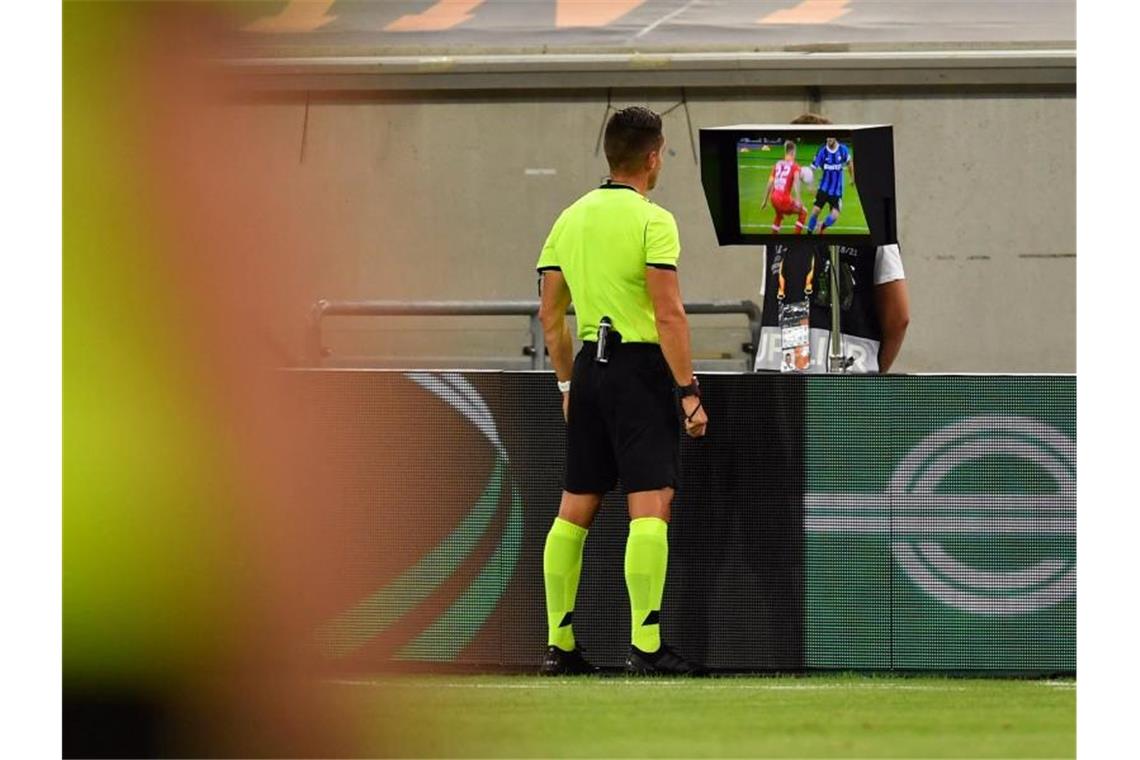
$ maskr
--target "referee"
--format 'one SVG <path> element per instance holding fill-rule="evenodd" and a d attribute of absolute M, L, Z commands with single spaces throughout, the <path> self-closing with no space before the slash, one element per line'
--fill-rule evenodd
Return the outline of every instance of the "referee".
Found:
<path fill-rule="evenodd" d="M 553 226 L 536 266 L 541 275 L 541 317 L 546 343 L 563 397 L 567 447 L 562 503 L 544 546 L 544 572 L 549 638 L 541 673 L 548 675 L 590 673 L 598 670 L 586 661 L 574 635 L 572 622 L 585 538 L 604 495 L 620 481 L 628 499 L 630 523 L 624 566 L 631 611 L 632 634 L 626 671 L 632 673 L 695 674 L 699 670 L 660 641 L 660 610 L 667 565 L 670 506 L 678 480 L 681 421 L 688 436 L 703 437 L 707 424 L 691 362 L 689 331 L 676 273 L 680 247 L 674 216 L 645 197 L 660 176 L 665 143 L 660 116 L 645 107 L 631 107 L 616 112 L 605 127 L 604 148 L 612 177 L 562 212 Z M 583 349 L 573 358 L 572 341 L 564 314 L 573 300 Z"/>

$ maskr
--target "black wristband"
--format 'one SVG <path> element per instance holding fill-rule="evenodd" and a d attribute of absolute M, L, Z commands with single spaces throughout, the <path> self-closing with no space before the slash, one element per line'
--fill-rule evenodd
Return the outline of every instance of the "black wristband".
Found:
<path fill-rule="evenodd" d="M 700 397 L 700 393 L 699 382 L 696 376 L 694 375 L 690 384 L 685 386 L 677 386 L 676 392 L 679 399 L 691 396 L 695 396 Z"/>

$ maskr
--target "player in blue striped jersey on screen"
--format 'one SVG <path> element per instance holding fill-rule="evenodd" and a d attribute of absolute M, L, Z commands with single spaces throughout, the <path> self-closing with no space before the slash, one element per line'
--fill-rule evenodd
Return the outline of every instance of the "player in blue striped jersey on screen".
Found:
<path fill-rule="evenodd" d="M 820 213 L 825 205 L 830 207 L 829 214 L 823 220 L 819 228 L 819 234 L 823 234 L 828 227 L 834 225 L 841 211 L 843 193 L 845 185 L 845 169 L 850 173 L 850 181 L 854 184 L 854 166 L 850 151 L 846 145 L 841 143 L 834 137 L 828 137 L 824 145 L 820 146 L 812 163 L 819 173 L 819 184 L 812 211 L 807 225 L 809 233 L 813 233 Z"/>

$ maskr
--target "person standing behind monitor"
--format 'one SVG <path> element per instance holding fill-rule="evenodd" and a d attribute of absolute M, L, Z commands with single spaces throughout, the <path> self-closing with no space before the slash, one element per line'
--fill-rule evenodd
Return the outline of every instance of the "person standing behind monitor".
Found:
<path fill-rule="evenodd" d="M 848 372 L 889 372 L 900 353 L 910 321 L 909 297 L 899 245 L 893 243 L 881 246 L 840 246 L 840 300 L 847 303 L 841 314 L 843 352 L 855 360 Z M 816 273 L 822 278 L 827 255 L 822 246 L 797 243 L 793 246 L 778 244 L 765 246 L 765 280 L 761 334 L 754 367 L 756 371 L 779 371 L 782 358 L 778 312 L 778 294 L 782 277 L 788 300 L 804 298 L 804 283 L 814 257 Z M 811 372 L 825 372 L 830 334 L 830 306 L 812 298 L 810 319 Z M 793 120 L 791 124 L 831 124 L 830 120 L 818 114 L 805 113 Z M 842 178 L 844 164 L 840 164 L 838 175 Z"/>

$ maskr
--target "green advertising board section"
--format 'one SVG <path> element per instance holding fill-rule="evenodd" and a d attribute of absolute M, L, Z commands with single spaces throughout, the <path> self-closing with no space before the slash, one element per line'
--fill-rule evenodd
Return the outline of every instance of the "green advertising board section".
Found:
<path fill-rule="evenodd" d="M 1075 672 L 1075 437 L 1075 378 L 1070 376 L 984 376 L 888 377 L 809 377 L 805 416 L 805 666 L 809 668 L 985 670 L 1031 672 Z"/>

